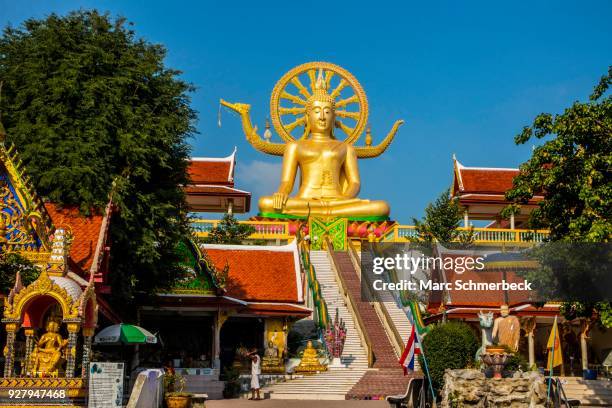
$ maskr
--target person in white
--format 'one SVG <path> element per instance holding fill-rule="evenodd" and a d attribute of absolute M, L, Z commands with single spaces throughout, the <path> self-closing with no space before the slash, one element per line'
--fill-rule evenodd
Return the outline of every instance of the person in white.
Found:
<path fill-rule="evenodd" d="M 252 364 L 251 365 L 251 389 L 252 395 L 250 400 L 261 400 L 260 393 L 259 375 L 261 374 L 261 360 L 258 354 L 256 349 L 253 349 L 249 355 L 251 359 Z M 255 393 L 258 396 L 255 399 Z"/>

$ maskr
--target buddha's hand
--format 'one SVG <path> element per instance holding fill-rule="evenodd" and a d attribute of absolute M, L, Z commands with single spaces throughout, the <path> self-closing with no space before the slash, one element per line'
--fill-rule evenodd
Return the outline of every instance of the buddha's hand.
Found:
<path fill-rule="evenodd" d="M 282 210 L 287 200 L 288 196 L 289 195 L 279 192 L 277 192 L 272 195 L 273 203 L 273 208 L 276 210 Z"/>

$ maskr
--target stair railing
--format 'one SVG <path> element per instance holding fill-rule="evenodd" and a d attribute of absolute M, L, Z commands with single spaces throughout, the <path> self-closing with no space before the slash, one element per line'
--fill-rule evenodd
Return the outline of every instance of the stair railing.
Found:
<path fill-rule="evenodd" d="M 330 257 L 332 269 L 335 275 L 336 280 L 339 284 L 339 288 L 345 302 L 348 310 L 354 320 L 356 329 L 362 344 L 367 351 L 368 368 L 373 366 L 374 359 L 371 340 L 365 328 L 365 324 L 357 311 L 357 304 L 351 293 L 347 289 L 347 285 L 339 271 L 339 268 L 332 253 L 333 249 L 333 245 L 327 236 L 325 236 L 324 241 L 326 245 L 327 251 Z"/>
<path fill-rule="evenodd" d="M 313 306 L 313 312 L 314 314 L 313 319 L 320 331 L 324 333 L 329 326 L 330 319 L 327 305 L 322 295 L 320 285 L 316 277 L 316 272 L 314 266 L 311 264 L 309 252 L 306 244 L 303 240 L 300 244 L 300 249 L 302 264 L 307 279 L 307 283 L 312 296 Z"/>
<path fill-rule="evenodd" d="M 356 271 L 361 279 L 365 278 L 367 280 L 366 284 L 370 297 L 373 301 L 371 302 L 378 316 L 388 333 L 391 333 L 392 340 L 392 344 L 399 359 L 404 349 L 404 343 L 402 338 L 385 306 L 381 304 L 381 300 L 376 292 L 372 290 L 371 282 L 368 279 L 369 274 L 361 274 L 361 264 L 359 256 L 352 242 L 349 239 L 349 254 L 350 256 Z"/>
<path fill-rule="evenodd" d="M 568 408 L 575 406 L 579 406 L 579 403 L 580 402 L 568 399 L 563 388 L 563 384 L 559 378 L 550 378 L 550 376 L 548 380 L 552 381 L 551 397 L 550 401 L 552 404 L 551 406 L 555 408 L 567 407 Z"/>

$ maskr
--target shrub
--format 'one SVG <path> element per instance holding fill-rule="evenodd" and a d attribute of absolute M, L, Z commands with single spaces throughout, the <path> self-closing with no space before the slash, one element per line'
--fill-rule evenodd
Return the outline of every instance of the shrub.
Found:
<path fill-rule="evenodd" d="M 526 358 L 522 354 L 513 351 L 513 350 L 506 346 L 505 351 L 512 355 L 508 359 L 505 368 L 506 371 L 518 371 L 519 369 L 526 372 L 529 368 L 529 364 Z"/>
<path fill-rule="evenodd" d="M 474 356 L 479 346 L 479 342 L 472 328 L 467 324 L 460 322 L 447 322 L 447 323 L 436 325 L 432 329 L 423 339 L 423 348 L 427 358 L 428 367 L 432 380 L 432 385 L 436 390 L 440 390 L 443 385 L 443 378 L 445 369 L 462 369 L 474 364 Z M 421 367 L 425 367 L 422 356 L 419 356 Z"/>

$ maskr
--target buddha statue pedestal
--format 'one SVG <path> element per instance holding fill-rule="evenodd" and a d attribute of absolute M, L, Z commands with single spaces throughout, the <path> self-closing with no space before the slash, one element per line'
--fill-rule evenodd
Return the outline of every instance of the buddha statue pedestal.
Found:
<path fill-rule="evenodd" d="M 305 350 L 304 350 L 302 358 L 299 365 L 294 369 L 294 373 L 299 374 L 314 374 L 322 371 L 326 371 L 328 368 L 320 363 L 317 351 L 313 346 L 311 341 L 309 341 Z"/>

